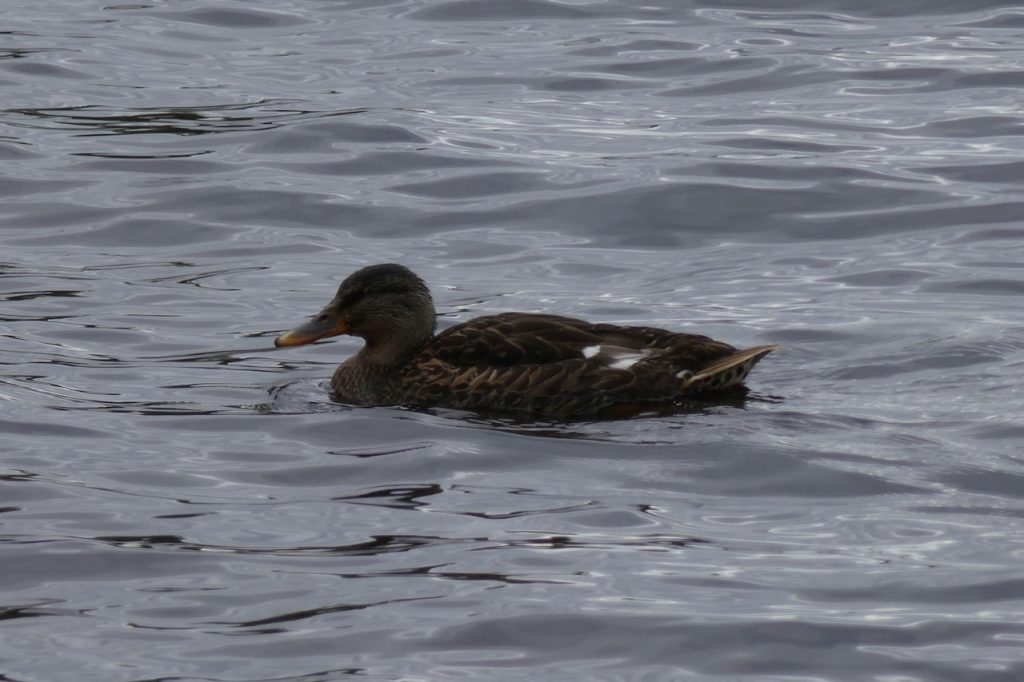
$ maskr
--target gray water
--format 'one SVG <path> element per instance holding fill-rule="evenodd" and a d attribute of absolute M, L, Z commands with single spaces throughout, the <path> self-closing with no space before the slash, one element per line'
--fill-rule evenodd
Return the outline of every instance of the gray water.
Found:
<path fill-rule="evenodd" d="M 570 0 L 153 1 L 8 0 L 0 33 L 0 679 L 9 682 L 452 680 L 1016 681 L 1024 678 L 1024 422 L 1024 225 L 1024 10 L 997 2 L 645 2 Z M 783 344 L 753 371 L 747 404 L 617 422 L 516 424 L 460 412 L 351 407 L 331 401 L 324 383 L 335 365 L 359 347 L 355 339 L 275 351 L 272 337 L 318 310 L 349 271 L 383 260 L 406 263 L 432 285 L 444 326 L 482 314 L 519 309 L 701 332 L 736 345 Z"/>

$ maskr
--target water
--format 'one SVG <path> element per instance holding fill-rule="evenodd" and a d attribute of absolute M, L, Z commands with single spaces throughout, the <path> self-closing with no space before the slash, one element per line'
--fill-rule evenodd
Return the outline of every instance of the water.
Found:
<path fill-rule="evenodd" d="M 1024 676 L 1022 551 L 1024 306 L 1020 7 L 996 2 L 641 3 L 533 0 L 350 2 L 13 2 L 0 35 L 0 296 L 0 434 L 0 678 L 17 682 L 60 680 L 758 680 L 1017 680 Z M 334 365 L 358 347 L 354 340 L 274 351 L 272 337 L 318 309 L 350 270 L 380 261 L 402 261 L 431 283 L 445 325 L 494 311 L 530 310 L 699 331 L 737 345 L 784 344 L 753 371 L 749 403 L 669 417 L 582 424 L 514 424 L 456 412 L 352 408 L 329 401 L 324 384 Z"/>

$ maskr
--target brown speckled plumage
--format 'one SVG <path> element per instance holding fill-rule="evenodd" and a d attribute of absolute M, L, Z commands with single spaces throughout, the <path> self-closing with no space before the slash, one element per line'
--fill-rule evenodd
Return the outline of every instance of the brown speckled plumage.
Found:
<path fill-rule="evenodd" d="M 429 291 L 421 279 L 401 265 L 387 264 L 365 267 L 346 278 L 332 302 L 312 321 L 276 339 L 279 346 L 298 345 L 343 332 L 364 338 L 365 348 L 337 368 L 331 384 L 340 401 L 363 405 L 437 406 L 495 413 L 513 413 L 554 418 L 577 418 L 628 414 L 630 405 L 667 406 L 693 396 L 740 385 L 752 366 L 778 346 L 762 346 L 741 350 L 707 337 L 646 327 L 625 327 L 545 314 L 505 313 L 477 318 L 434 335 L 435 312 Z"/>

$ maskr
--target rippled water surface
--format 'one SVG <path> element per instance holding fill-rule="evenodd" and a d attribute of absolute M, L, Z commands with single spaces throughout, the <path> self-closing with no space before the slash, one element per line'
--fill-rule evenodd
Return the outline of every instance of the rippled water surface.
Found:
<path fill-rule="evenodd" d="M 1024 112 L 1024 9 L 995 2 L 628 2 L 624 0 L 167 1 L 11 0 L 5 6 L 0 48 L 0 676 L 12 682 L 173 680 L 748 680 L 1007 681 L 1024 679 L 1024 395 Z M 663 417 L 574 424 L 511 423 L 455 412 L 351 407 L 330 401 L 324 379 L 358 344 L 353 340 L 275 351 L 272 337 L 317 310 L 355 267 L 396 260 L 419 272 L 432 286 L 444 326 L 488 312 L 529 310 L 702 332 L 737 345 L 783 344 L 752 373 L 747 404 Z"/>

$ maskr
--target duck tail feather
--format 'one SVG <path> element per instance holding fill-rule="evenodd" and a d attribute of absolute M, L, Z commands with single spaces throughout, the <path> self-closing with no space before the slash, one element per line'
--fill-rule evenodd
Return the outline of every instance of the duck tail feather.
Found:
<path fill-rule="evenodd" d="M 700 390 L 715 390 L 727 388 L 740 384 L 759 361 L 770 352 L 780 349 L 779 345 L 772 344 L 759 346 L 740 350 L 704 368 L 685 379 L 682 388 L 683 392 L 692 392 Z"/>

